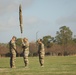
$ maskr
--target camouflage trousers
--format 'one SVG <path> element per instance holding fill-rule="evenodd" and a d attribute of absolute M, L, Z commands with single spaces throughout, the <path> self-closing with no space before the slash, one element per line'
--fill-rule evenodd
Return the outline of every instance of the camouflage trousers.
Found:
<path fill-rule="evenodd" d="M 11 51 L 10 62 L 10 66 L 11 68 L 15 67 L 15 63 L 16 57 L 16 51 L 12 49 Z"/>
<path fill-rule="evenodd" d="M 44 55 L 45 53 L 44 52 L 40 52 L 39 55 L 39 61 L 41 66 L 45 65 L 44 64 Z"/>
<path fill-rule="evenodd" d="M 29 52 L 26 48 L 23 52 L 23 55 L 25 66 L 28 66 L 29 62 L 28 58 Z"/>

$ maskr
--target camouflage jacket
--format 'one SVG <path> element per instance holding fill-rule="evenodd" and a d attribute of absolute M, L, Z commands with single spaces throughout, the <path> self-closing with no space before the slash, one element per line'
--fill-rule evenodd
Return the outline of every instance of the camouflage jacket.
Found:
<path fill-rule="evenodd" d="M 22 48 L 25 49 L 29 49 L 29 42 L 27 41 L 28 42 L 23 42 L 22 44 Z"/>
<path fill-rule="evenodd" d="M 11 51 L 13 49 L 16 50 L 16 43 L 11 40 L 9 43 L 9 47 Z"/>
<path fill-rule="evenodd" d="M 38 49 L 38 53 L 43 52 L 44 52 L 44 44 L 42 43 L 43 44 L 39 44 Z"/>

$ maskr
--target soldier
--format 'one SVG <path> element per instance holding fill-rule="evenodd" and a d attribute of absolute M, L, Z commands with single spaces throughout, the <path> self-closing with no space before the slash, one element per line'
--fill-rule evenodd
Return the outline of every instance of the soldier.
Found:
<path fill-rule="evenodd" d="M 10 56 L 10 67 L 13 68 L 17 68 L 15 66 L 16 54 L 16 45 L 15 40 L 16 42 L 16 37 L 14 35 L 9 43 L 10 51 L 11 55 Z"/>
<path fill-rule="evenodd" d="M 40 40 L 39 38 L 38 43 L 38 48 L 39 60 L 41 67 L 44 67 L 44 57 L 45 53 L 44 49 L 44 45 L 41 38 Z"/>
<path fill-rule="evenodd" d="M 25 39 L 22 39 L 22 45 L 23 51 L 23 55 L 25 66 L 26 67 L 28 67 L 29 61 L 28 61 L 29 49 L 29 43 L 27 38 L 23 38 Z"/>

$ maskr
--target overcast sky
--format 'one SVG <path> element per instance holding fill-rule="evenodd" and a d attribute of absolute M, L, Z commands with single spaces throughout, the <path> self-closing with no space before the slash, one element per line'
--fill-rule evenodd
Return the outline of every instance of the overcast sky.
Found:
<path fill-rule="evenodd" d="M 23 23 L 23 33 L 22 37 L 27 37 L 29 40 L 30 41 L 36 41 L 36 32 L 37 34 L 37 38 L 42 38 L 44 36 L 49 35 L 53 37 L 56 36 L 56 31 L 59 31 L 59 28 L 64 25 L 68 27 L 72 30 L 74 36 L 75 34 L 76 36 L 76 0 L 0 0 L 0 43 L 8 43 L 12 37 L 13 35 L 17 37 L 18 38 L 20 38 L 21 36 L 19 24 L 19 4 L 23 5 L 22 6 Z"/>

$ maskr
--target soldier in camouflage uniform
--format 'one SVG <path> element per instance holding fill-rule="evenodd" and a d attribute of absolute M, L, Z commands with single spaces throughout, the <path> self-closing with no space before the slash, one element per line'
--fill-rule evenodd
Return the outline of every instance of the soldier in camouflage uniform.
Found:
<path fill-rule="evenodd" d="M 23 51 L 23 55 L 25 66 L 26 67 L 27 67 L 29 63 L 28 59 L 29 51 L 29 43 L 27 38 L 23 38 L 25 39 L 22 39 L 22 45 Z"/>
<path fill-rule="evenodd" d="M 40 40 L 39 38 L 38 43 L 38 48 L 39 60 L 41 67 L 44 67 L 44 57 L 45 53 L 44 49 L 44 45 L 41 38 Z"/>
<path fill-rule="evenodd" d="M 9 44 L 11 56 L 10 54 L 10 67 L 13 68 L 17 68 L 15 66 L 16 54 L 16 45 L 15 40 L 16 42 L 16 38 L 17 37 L 13 36 Z"/>

